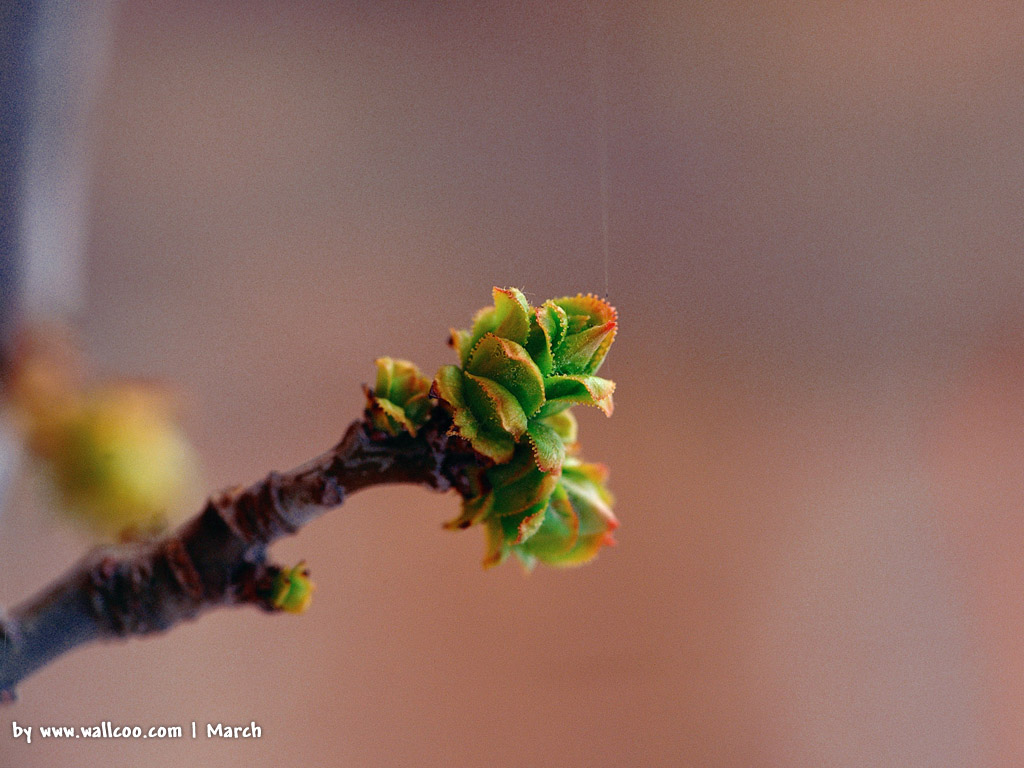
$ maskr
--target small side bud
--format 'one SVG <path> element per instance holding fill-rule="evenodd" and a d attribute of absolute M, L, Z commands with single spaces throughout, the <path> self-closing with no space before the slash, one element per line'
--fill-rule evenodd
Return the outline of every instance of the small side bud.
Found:
<path fill-rule="evenodd" d="M 376 360 L 377 374 L 374 389 L 365 388 L 367 398 L 366 415 L 373 427 L 394 436 L 406 431 L 414 436 L 419 428 L 428 420 L 432 406 L 429 399 L 430 381 L 425 378 L 414 364 L 408 361 L 384 357 Z"/>
<path fill-rule="evenodd" d="M 291 569 L 283 569 L 276 574 L 271 589 L 270 601 L 274 608 L 287 612 L 299 614 L 304 612 L 309 608 L 315 588 L 315 584 L 310 578 L 310 572 L 305 561 L 301 561 Z"/>

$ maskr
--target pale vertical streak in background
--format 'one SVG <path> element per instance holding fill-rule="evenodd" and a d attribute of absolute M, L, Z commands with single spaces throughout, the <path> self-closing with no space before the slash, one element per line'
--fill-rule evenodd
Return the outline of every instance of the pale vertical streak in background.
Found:
<path fill-rule="evenodd" d="M 116 0 L 45 0 L 35 3 L 35 22 L 31 41 L 30 86 L 19 220 L 23 253 L 23 305 L 26 313 L 52 319 L 81 311 L 84 303 L 83 255 L 87 239 L 89 174 L 94 146 L 92 131 L 92 108 L 100 87 L 113 25 Z"/>

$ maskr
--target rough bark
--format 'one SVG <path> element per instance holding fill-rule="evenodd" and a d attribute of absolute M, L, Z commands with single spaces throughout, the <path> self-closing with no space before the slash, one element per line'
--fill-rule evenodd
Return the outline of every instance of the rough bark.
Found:
<path fill-rule="evenodd" d="M 200 513 L 161 539 L 97 549 L 52 585 L 17 608 L 0 622 L 0 700 L 13 700 L 17 683 L 64 653 L 88 643 L 166 631 L 180 621 L 192 619 L 213 607 L 252 604 L 271 611 L 270 585 L 279 568 L 267 562 L 267 547 L 278 539 L 294 533 L 329 509 L 339 506 L 350 492 L 381 483 L 415 483 L 440 491 L 454 489 L 468 494 L 466 470 L 479 459 L 462 439 L 449 435 L 450 419 L 439 407 L 417 435 L 392 436 L 376 431 L 364 421 L 353 422 L 338 446 L 287 473 L 274 473 L 246 488 L 238 487 L 211 496 Z"/>

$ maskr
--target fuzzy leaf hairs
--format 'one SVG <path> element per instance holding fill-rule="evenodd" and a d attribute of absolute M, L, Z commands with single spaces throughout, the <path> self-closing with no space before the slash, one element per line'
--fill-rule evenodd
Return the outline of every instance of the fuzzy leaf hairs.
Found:
<path fill-rule="evenodd" d="M 615 309 L 595 296 L 579 296 L 546 301 L 541 307 L 531 308 L 520 290 L 494 288 L 494 306 L 478 311 L 471 331 L 452 330 L 452 344 L 460 355 L 461 366 L 442 366 L 435 379 L 435 394 L 450 408 L 457 429 L 478 452 L 500 464 L 511 460 L 516 445 L 524 436 L 530 441 L 542 471 L 555 471 L 564 457 L 564 447 L 547 418 L 579 403 L 599 407 L 608 415 L 612 414 L 614 382 L 595 376 L 615 336 L 617 321 Z"/>
<path fill-rule="evenodd" d="M 618 525 L 606 483 L 608 471 L 603 465 L 584 462 L 578 455 L 577 423 L 570 409 L 578 404 L 596 407 L 611 416 L 615 383 L 596 375 L 616 335 L 617 311 L 605 301 L 589 294 L 553 299 L 533 308 L 517 288 L 493 288 L 493 305 L 477 312 L 470 330 L 452 330 L 451 343 L 459 355 L 460 364 L 443 366 L 429 385 L 412 363 L 384 358 L 377 361 L 378 377 L 374 390 L 368 390 L 367 417 L 376 428 L 395 436 L 401 429 L 412 435 L 429 418 L 431 398 L 452 415 L 452 433 L 466 440 L 482 461 L 469 474 L 469 491 L 464 493 L 461 514 L 445 526 L 453 530 L 480 524 L 485 527 L 487 543 L 484 567 L 495 566 L 513 554 L 529 569 L 540 563 L 557 566 L 577 565 L 591 560 L 603 546 L 615 543 L 611 533 Z"/>

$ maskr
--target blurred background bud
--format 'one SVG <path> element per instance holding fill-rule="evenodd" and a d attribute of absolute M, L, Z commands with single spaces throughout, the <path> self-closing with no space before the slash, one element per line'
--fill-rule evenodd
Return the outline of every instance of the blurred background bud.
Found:
<path fill-rule="evenodd" d="M 10 377 L 9 392 L 13 413 L 24 434 L 27 455 L 52 494 L 55 506 L 62 514 L 103 539 L 128 538 L 160 530 L 182 510 L 181 505 L 193 483 L 198 464 L 194 452 L 178 424 L 175 399 L 170 389 L 156 382 L 122 380 L 87 386 L 82 383 L 77 352 L 59 332 L 51 331 L 26 336 L 19 348 Z"/>

